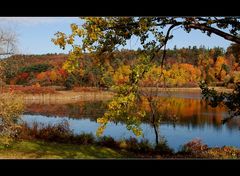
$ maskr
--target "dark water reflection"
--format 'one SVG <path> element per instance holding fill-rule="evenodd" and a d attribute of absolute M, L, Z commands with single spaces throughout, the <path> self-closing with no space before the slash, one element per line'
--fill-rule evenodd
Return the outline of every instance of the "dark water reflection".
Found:
<path fill-rule="evenodd" d="M 217 146 L 232 145 L 240 148 L 239 138 L 240 140 L 240 120 L 236 118 L 229 122 L 223 125 L 221 120 L 229 115 L 223 107 L 212 108 L 203 101 L 202 102 L 200 93 L 178 92 L 174 93 L 161 93 L 160 96 L 157 110 L 162 116 L 160 125 L 158 129 L 159 130 L 159 134 L 165 138 L 170 146 L 176 150 L 179 149 L 179 146 L 193 139 L 198 138 L 202 139 L 204 143 L 208 144 L 210 146 Z M 46 124 L 50 123 L 52 124 L 59 123 L 64 119 L 68 120 L 71 128 L 75 133 L 88 132 L 95 134 L 98 124 L 96 122 L 97 118 L 103 116 L 107 102 L 98 101 L 100 102 L 80 102 L 72 104 L 55 105 L 41 104 L 33 104 L 27 105 L 23 120 L 29 123 L 36 122 L 40 122 Z M 123 121 L 109 123 L 103 135 L 109 135 L 117 139 L 127 138 L 131 136 L 134 137 L 133 133 L 127 130 Z M 142 120 L 142 127 L 144 136 L 138 139 L 145 138 L 152 142 L 155 140 L 155 134 L 153 128 L 147 118 Z"/>

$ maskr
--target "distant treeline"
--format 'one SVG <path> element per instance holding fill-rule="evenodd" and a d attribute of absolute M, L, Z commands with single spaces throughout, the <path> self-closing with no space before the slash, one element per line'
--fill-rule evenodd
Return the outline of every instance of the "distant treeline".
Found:
<path fill-rule="evenodd" d="M 65 62 L 68 57 L 68 54 L 23 55 L 16 55 L 0 60 L 0 72 L 1 82 L 14 85 L 33 85 L 37 84 L 41 86 L 49 86 L 54 85 L 65 86 L 70 89 L 75 86 L 86 86 L 109 87 L 115 84 L 122 84 L 128 81 L 132 66 L 138 61 L 142 49 L 134 50 L 130 50 L 122 49 L 122 50 L 107 54 L 102 55 L 97 58 L 92 56 L 91 54 L 86 54 L 78 60 L 78 65 L 74 72 L 69 73 L 65 66 Z M 172 49 L 168 49 L 166 58 L 163 69 L 161 67 L 163 51 L 160 51 L 153 60 L 154 64 L 149 72 L 141 82 L 141 86 L 153 86 L 157 84 L 160 86 L 176 87 L 197 86 L 200 80 L 204 80 L 211 84 L 227 86 L 240 81 L 240 46 L 236 44 L 232 44 L 225 50 L 219 47 L 211 48 L 192 46 L 187 47 L 189 48 L 177 48 L 176 46 Z M 163 76 L 159 76 L 163 73 Z"/>

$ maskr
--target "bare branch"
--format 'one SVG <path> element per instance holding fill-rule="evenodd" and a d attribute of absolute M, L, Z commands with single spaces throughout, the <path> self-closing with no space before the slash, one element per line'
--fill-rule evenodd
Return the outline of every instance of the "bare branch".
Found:
<path fill-rule="evenodd" d="M 5 29 L 0 28 L 0 55 L 9 55 L 14 54 L 14 53 L 16 49 L 17 37 L 15 32 L 11 30 Z"/>

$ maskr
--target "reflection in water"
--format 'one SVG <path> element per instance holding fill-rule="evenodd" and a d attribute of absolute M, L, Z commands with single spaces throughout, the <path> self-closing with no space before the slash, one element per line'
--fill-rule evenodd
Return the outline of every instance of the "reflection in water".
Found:
<path fill-rule="evenodd" d="M 107 102 L 101 102 L 103 101 L 96 102 L 90 101 L 86 102 L 82 101 L 84 102 L 79 102 L 72 104 L 32 104 L 26 105 L 25 114 L 40 115 L 50 116 L 67 117 L 76 119 L 83 118 L 88 118 L 95 121 L 98 117 L 103 115 L 105 111 Z"/>
<path fill-rule="evenodd" d="M 200 93 L 186 93 L 185 92 L 170 94 L 166 94 L 161 93 L 157 99 L 157 115 L 154 119 L 156 123 L 151 123 L 148 117 L 142 120 L 142 126 L 144 137 L 152 142 L 156 141 L 156 129 L 159 134 L 165 137 L 171 147 L 178 149 L 178 146 L 194 138 L 200 137 L 206 143 L 211 146 L 222 145 L 232 145 L 240 147 L 238 141 L 240 133 L 239 129 L 240 125 L 239 119 L 234 119 L 226 124 L 222 125 L 222 120 L 228 115 L 225 108 L 221 107 L 213 108 L 207 105 L 205 101 L 201 100 Z M 64 118 L 68 119 L 70 123 L 70 127 L 77 133 L 84 132 L 91 132 L 95 134 L 98 126 L 96 122 L 97 118 L 102 116 L 105 111 L 107 103 L 102 101 L 94 102 L 79 102 L 72 104 L 49 105 L 43 104 L 32 104 L 26 105 L 24 120 L 30 123 L 34 121 L 46 123 L 54 123 L 59 122 Z M 123 119 L 121 121 L 111 122 L 107 127 L 103 135 L 110 135 L 118 139 L 120 138 L 134 136 L 130 131 L 126 130 Z M 150 108 L 147 101 L 139 105 L 148 112 L 150 112 Z"/>

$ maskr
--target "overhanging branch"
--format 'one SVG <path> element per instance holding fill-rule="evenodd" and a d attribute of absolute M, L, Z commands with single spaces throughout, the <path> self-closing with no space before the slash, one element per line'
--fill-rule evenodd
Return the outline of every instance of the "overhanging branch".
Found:
<path fill-rule="evenodd" d="M 193 23 L 195 24 L 191 24 L 187 25 L 188 28 L 197 29 L 210 32 L 211 33 L 213 33 L 221 37 L 222 37 L 227 40 L 234 42 L 238 44 L 240 44 L 240 38 L 238 37 L 227 33 L 215 28 L 201 24 L 199 24 Z"/>

